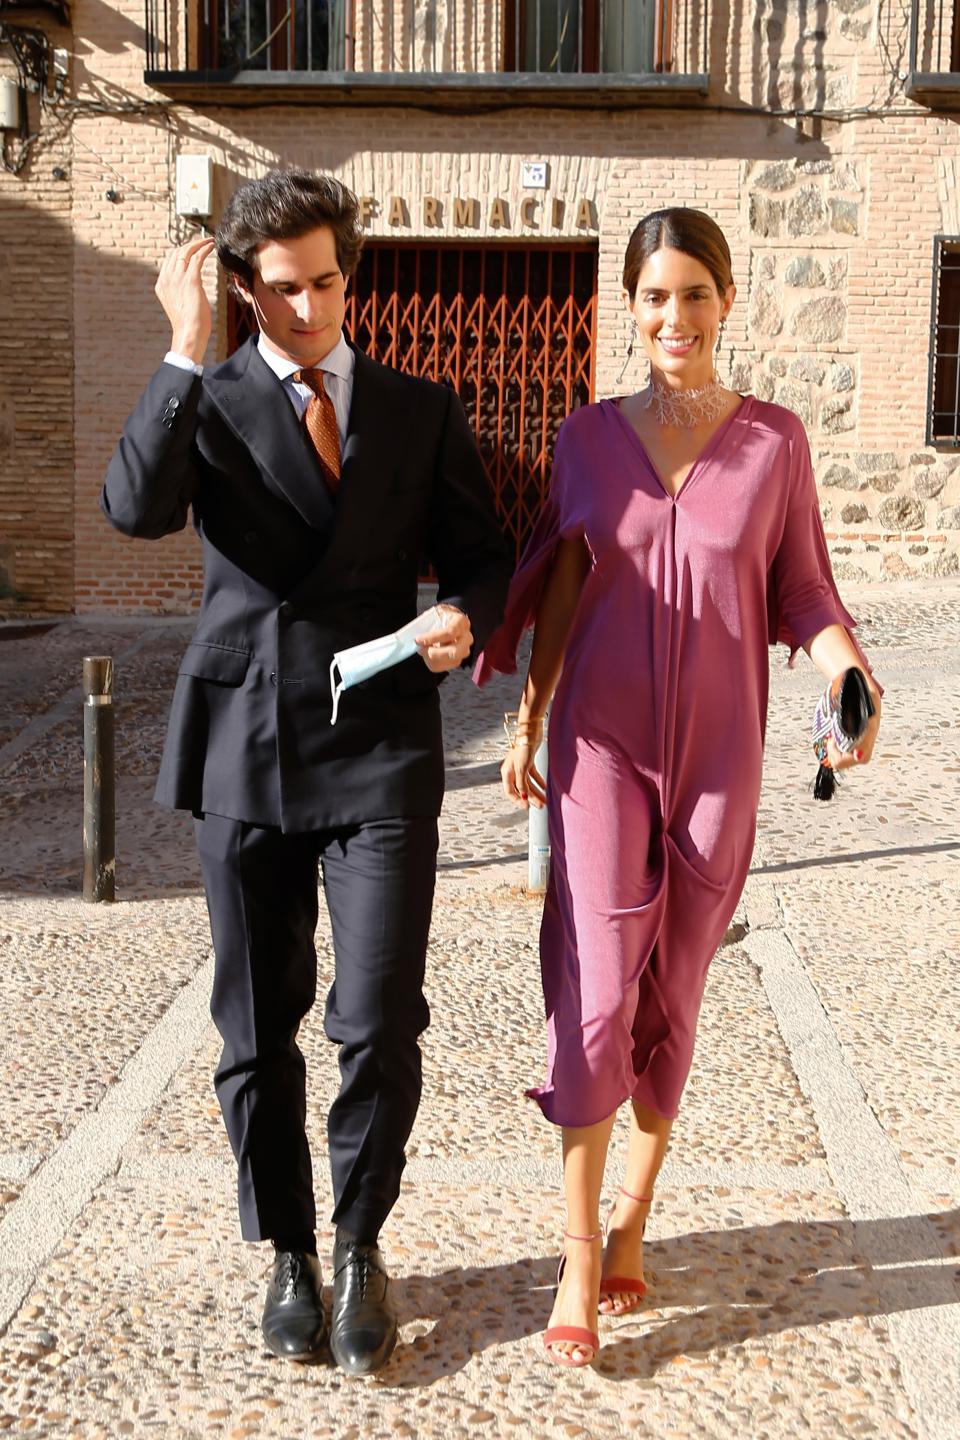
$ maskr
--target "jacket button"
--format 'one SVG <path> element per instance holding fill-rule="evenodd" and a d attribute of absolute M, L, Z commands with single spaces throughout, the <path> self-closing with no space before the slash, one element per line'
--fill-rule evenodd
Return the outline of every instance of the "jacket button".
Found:
<path fill-rule="evenodd" d="M 404 562 L 407 558 L 407 552 L 404 548 L 397 551 L 396 557 L 399 561 Z"/>
<path fill-rule="evenodd" d="M 181 402 L 178 396 L 175 395 L 168 398 L 167 404 L 171 409 L 175 410 L 180 407 Z"/>
<path fill-rule="evenodd" d="M 256 543 L 259 538 L 258 531 L 250 530 L 244 533 L 243 538 L 244 542 L 251 545 Z"/>

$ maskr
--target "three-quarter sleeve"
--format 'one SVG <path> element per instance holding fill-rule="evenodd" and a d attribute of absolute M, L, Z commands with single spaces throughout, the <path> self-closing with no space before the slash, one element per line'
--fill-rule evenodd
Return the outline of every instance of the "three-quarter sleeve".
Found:
<path fill-rule="evenodd" d="M 564 440 L 565 423 L 558 432 L 549 491 L 540 514 L 522 553 L 509 587 L 503 621 L 487 642 L 475 665 L 472 678 L 475 684 L 482 687 L 496 671 L 508 675 L 516 673 L 518 648 L 525 631 L 534 624 L 541 596 L 552 567 L 558 545 L 565 533 L 566 451 Z"/>
<path fill-rule="evenodd" d="M 856 622 L 843 605 L 834 580 L 821 517 L 807 438 L 801 423 L 797 419 L 787 439 L 789 450 L 788 494 L 783 531 L 769 572 L 768 593 L 769 640 L 771 644 L 782 642 L 789 646 L 792 658 L 800 648 L 826 627 L 837 623 L 848 630 L 866 668 L 871 668 L 852 634 Z"/>

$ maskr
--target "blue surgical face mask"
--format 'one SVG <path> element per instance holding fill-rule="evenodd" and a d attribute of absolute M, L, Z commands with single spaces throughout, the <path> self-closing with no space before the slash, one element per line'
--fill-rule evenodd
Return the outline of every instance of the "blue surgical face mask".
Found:
<path fill-rule="evenodd" d="M 337 723 L 340 695 L 344 691 L 418 653 L 416 642 L 417 638 L 442 626 L 443 618 L 435 605 L 396 632 L 336 652 L 331 663 L 330 674 L 333 705 L 331 724 Z"/>

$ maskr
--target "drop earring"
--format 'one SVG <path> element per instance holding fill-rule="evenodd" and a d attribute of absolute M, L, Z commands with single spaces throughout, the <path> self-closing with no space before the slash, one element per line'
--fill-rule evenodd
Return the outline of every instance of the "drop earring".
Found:
<path fill-rule="evenodd" d="M 714 381 L 719 384 L 719 364 L 726 323 L 725 317 L 721 317 L 719 324 L 718 338 L 715 350 L 714 361 Z"/>
<path fill-rule="evenodd" d="M 631 326 L 625 358 L 617 379 L 618 387 L 621 382 L 633 356 L 635 345 L 638 335 L 638 328 L 636 318 L 631 321 Z"/>

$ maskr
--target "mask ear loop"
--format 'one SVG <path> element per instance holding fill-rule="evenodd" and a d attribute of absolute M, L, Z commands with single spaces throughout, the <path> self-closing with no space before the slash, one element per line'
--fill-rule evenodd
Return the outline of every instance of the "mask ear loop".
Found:
<path fill-rule="evenodd" d="M 330 724 L 333 725 L 337 722 L 340 698 L 344 688 L 342 677 L 338 682 L 335 678 L 335 672 L 338 668 L 336 659 L 332 659 L 330 667 L 330 680 L 333 704 Z"/>

